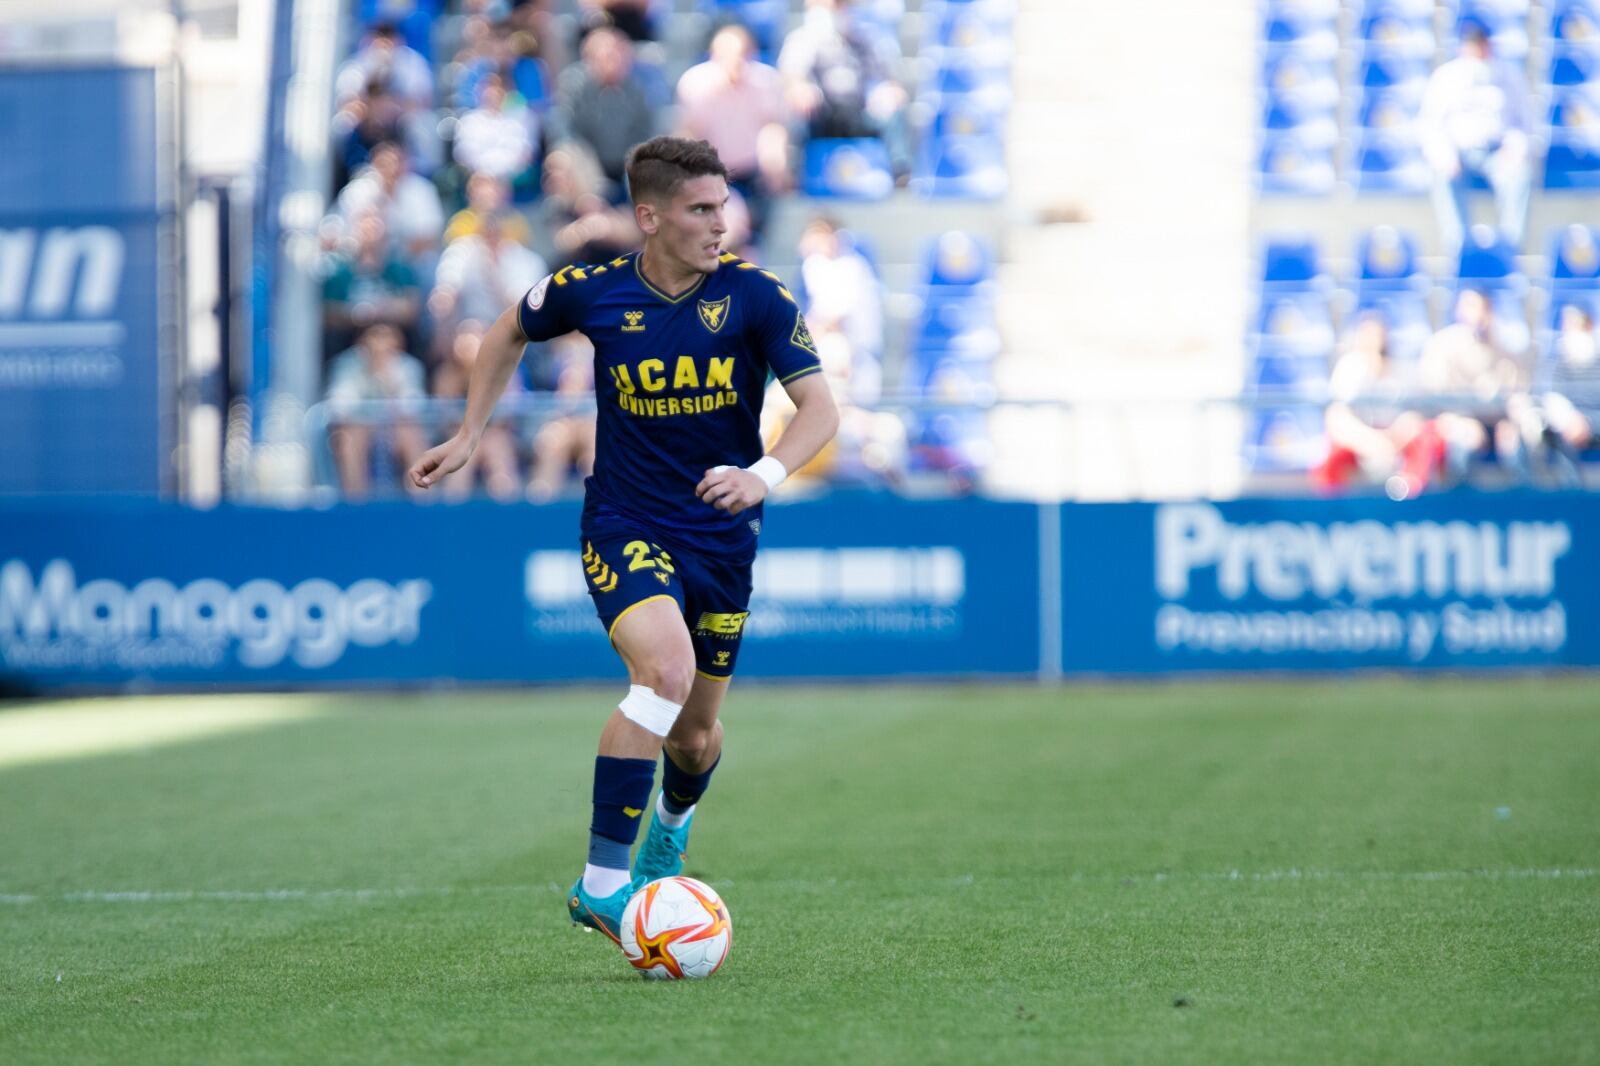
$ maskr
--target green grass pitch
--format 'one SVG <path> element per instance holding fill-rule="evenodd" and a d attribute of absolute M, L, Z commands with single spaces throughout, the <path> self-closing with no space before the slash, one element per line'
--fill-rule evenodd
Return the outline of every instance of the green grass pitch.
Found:
<path fill-rule="evenodd" d="M 0 1055 L 3 1063 L 740 1063 L 1597 1062 L 1600 1053 L 1600 687 L 1593 677 L 1564 678 L 1218 682 L 1153 685 L 768 688 L 736 684 L 727 704 L 728 754 L 702 810 L 687 871 L 721 889 L 733 913 L 734 948 L 724 970 L 705 983 L 644 983 L 605 939 L 567 926 L 562 897 L 582 861 L 593 743 L 615 691 L 249 696 L 310 712 L 279 724 L 115 752 L 0 765 Z M 165 711 L 208 704 L 197 697 L 157 701 Z"/>

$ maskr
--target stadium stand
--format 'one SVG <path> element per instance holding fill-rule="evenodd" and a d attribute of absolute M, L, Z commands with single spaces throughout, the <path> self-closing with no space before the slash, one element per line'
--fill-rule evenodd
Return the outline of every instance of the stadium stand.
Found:
<path fill-rule="evenodd" d="M 626 139 L 679 130 L 674 88 L 682 73 L 705 60 L 712 33 L 731 22 L 748 28 L 761 60 L 786 71 L 789 102 L 790 174 L 744 174 L 730 216 L 729 248 L 798 279 L 800 230 L 819 209 L 860 207 L 843 237 L 850 250 L 883 247 L 890 322 L 871 357 L 874 391 L 910 401 L 903 415 L 919 444 L 891 479 L 924 473 L 964 488 L 983 463 L 983 418 L 955 423 L 944 414 L 918 421 L 915 404 L 991 395 L 998 342 L 988 233 L 948 233 L 923 253 L 906 234 L 933 232 L 945 204 L 999 204 L 1008 186 L 1004 160 L 1015 7 L 1005 0 L 651 0 L 646 4 L 569 0 L 356 0 L 348 10 L 350 51 L 340 65 L 333 199 L 343 206 L 325 222 L 322 234 L 332 297 L 325 361 L 345 350 L 358 330 L 375 323 L 401 325 L 408 350 L 425 363 L 433 397 L 459 397 L 463 362 L 488 307 L 525 280 L 525 260 L 550 267 L 624 251 L 636 242 L 618 177 L 619 141 L 592 118 L 643 98 L 649 108 Z M 572 394 L 572 368 L 583 363 L 581 340 L 531 347 L 510 403 L 520 413 L 515 459 L 539 499 L 553 492 L 548 468 L 533 477 L 546 401 Z M 362 219 L 375 210 L 410 239 L 391 266 L 370 250 L 359 258 L 355 235 L 382 229 Z M 817 63 L 853 66 L 864 78 L 859 98 L 816 95 Z M 322 404 L 307 417 L 320 483 L 332 487 L 338 467 L 326 442 L 329 408 Z M 398 493 L 392 448 L 372 447 L 370 480 L 374 494 Z M 388 322 L 400 281 L 424 293 L 420 317 Z M 386 183 L 370 161 L 395 144 L 405 163 Z M 431 197 L 439 202 L 419 215 L 441 223 L 402 222 L 405 207 Z M 485 490 L 506 497 L 503 463 Z M 428 432 L 436 438 L 449 424 L 446 404 Z M 484 234 L 505 243 L 499 256 L 489 253 Z M 358 417 L 359 408 L 344 402 L 341 418 Z M 962 262 L 977 272 L 957 281 Z"/>

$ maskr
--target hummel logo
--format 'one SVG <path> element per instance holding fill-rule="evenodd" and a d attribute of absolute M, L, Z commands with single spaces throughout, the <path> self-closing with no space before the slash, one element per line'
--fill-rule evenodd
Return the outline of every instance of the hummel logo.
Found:
<path fill-rule="evenodd" d="M 624 317 L 626 324 L 621 328 L 625 332 L 641 332 L 646 329 L 642 321 L 644 316 L 644 311 L 624 311 Z"/>
<path fill-rule="evenodd" d="M 624 806 L 622 810 L 625 815 L 630 818 L 637 818 L 642 813 L 642 809 Z"/>

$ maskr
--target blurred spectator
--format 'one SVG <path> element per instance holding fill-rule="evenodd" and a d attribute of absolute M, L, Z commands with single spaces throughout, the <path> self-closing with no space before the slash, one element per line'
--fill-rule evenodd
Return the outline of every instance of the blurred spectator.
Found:
<path fill-rule="evenodd" d="M 1454 479 L 1464 475 L 1471 460 L 1488 452 L 1491 431 L 1503 446 L 1510 443 L 1516 428 L 1495 411 L 1509 396 L 1526 388 L 1527 376 L 1521 358 L 1525 352 L 1506 345 L 1504 332 L 1498 330 L 1492 303 L 1483 291 L 1464 289 L 1457 299 L 1454 322 L 1437 332 L 1424 346 L 1420 359 L 1420 384 L 1425 391 L 1459 399 L 1476 407 L 1472 412 L 1445 411 L 1434 422 L 1446 446 L 1446 470 Z"/>
<path fill-rule="evenodd" d="M 559 137 L 576 139 L 586 145 L 594 154 L 611 186 L 606 191 L 607 198 L 616 204 L 624 200 L 625 157 L 630 148 L 654 135 L 655 118 L 644 88 L 633 72 L 633 48 L 626 35 L 611 27 L 602 27 L 591 32 L 582 43 L 582 63 L 565 69 L 559 78 L 558 107 L 553 117 Z"/>
<path fill-rule="evenodd" d="M 1474 175 L 1486 179 L 1494 191 L 1500 229 L 1509 242 L 1520 247 L 1528 210 L 1531 182 L 1527 88 L 1524 73 L 1511 64 L 1494 59 L 1486 25 L 1470 16 L 1463 23 L 1459 56 L 1439 66 L 1428 79 L 1417 120 L 1422 151 L 1433 172 L 1433 200 L 1443 243 L 1452 254 L 1459 249 L 1470 220 L 1468 197 Z"/>
<path fill-rule="evenodd" d="M 581 33 L 586 35 L 595 29 L 605 27 L 614 27 L 634 42 L 654 41 L 657 36 L 657 30 L 650 10 L 651 0 L 581 0 Z"/>
<path fill-rule="evenodd" d="M 1594 443 L 1593 421 L 1587 412 L 1600 408 L 1600 335 L 1588 310 L 1578 304 L 1566 304 L 1560 311 L 1559 327 L 1548 363 L 1542 368 L 1533 396 L 1513 396 L 1507 410 L 1518 432 L 1509 443 L 1507 461 L 1527 478 L 1533 479 L 1535 463 L 1565 487 L 1582 487 L 1580 455 Z"/>
<path fill-rule="evenodd" d="M 879 281 L 868 261 L 846 242 L 836 222 L 823 216 L 813 219 L 803 231 L 798 248 L 801 259 L 800 274 L 806 301 L 806 321 L 819 348 L 842 349 L 836 358 L 841 364 L 838 374 L 846 382 L 844 392 L 854 403 L 870 405 L 876 403 L 881 392 L 882 375 L 880 361 L 883 342 L 883 311 Z"/>
<path fill-rule="evenodd" d="M 908 94 L 892 76 L 892 65 L 898 58 L 890 37 L 866 33 L 852 21 L 848 0 L 807 0 L 804 20 L 786 37 L 777 64 L 787 82 L 790 106 L 805 121 L 808 138 L 882 137 L 898 170 L 909 162 L 905 114 Z"/>
<path fill-rule="evenodd" d="M 335 98 L 339 105 L 357 96 L 374 80 L 381 82 L 409 109 L 427 109 L 433 106 L 434 96 L 433 72 L 427 60 L 418 52 L 405 44 L 396 26 L 387 22 L 374 25 L 366 41 L 340 68 L 335 77 Z"/>
<path fill-rule="evenodd" d="M 462 237 L 479 233 L 488 218 L 499 218 L 503 236 L 526 245 L 532 244 L 531 232 L 526 220 L 509 206 L 510 194 L 509 186 L 504 180 L 478 172 L 467 181 L 467 206 L 452 216 L 444 232 L 443 240 L 446 245 Z"/>
<path fill-rule="evenodd" d="M 1342 486 L 1359 474 L 1371 480 L 1383 482 L 1394 499 L 1415 496 L 1425 488 L 1443 458 L 1443 446 L 1433 424 L 1416 411 L 1405 409 L 1400 399 L 1410 389 L 1405 375 L 1396 365 L 1389 349 L 1389 326 L 1381 314 L 1369 312 L 1362 315 L 1343 343 L 1330 375 L 1329 389 L 1332 399 L 1324 414 L 1329 449 L 1325 460 L 1312 470 L 1312 481 L 1326 490 Z"/>
<path fill-rule="evenodd" d="M 477 106 L 459 118 L 456 126 L 453 152 L 455 160 L 470 172 L 485 174 L 512 184 L 530 181 L 537 140 L 538 117 L 522 104 L 508 104 L 504 82 L 497 74 L 484 78 L 479 93 Z"/>
<path fill-rule="evenodd" d="M 520 497 L 520 479 L 517 462 L 515 437 L 506 420 L 493 419 L 483 432 L 479 445 L 466 465 L 441 486 L 447 499 L 460 499 L 470 495 L 475 483 L 481 479 L 485 491 L 494 499 L 509 502 Z M 484 328 L 482 322 L 471 320 L 462 323 L 455 333 L 448 357 L 442 362 L 434 376 L 432 394 L 439 399 L 465 400 L 469 380 L 481 344 Z M 520 375 L 514 373 L 507 386 L 506 395 L 514 395 L 523 391 Z M 444 427 L 442 435 L 447 436 L 456 432 L 459 423 Z"/>
<path fill-rule="evenodd" d="M 451 242 L 440 257 L 428 306 L 442 338 L 452 337 L 454 324 L 467 320 L 494 321 L 506 307 L 515 303 L 548 272 L 545 261 L 529 248 L 506 235 L 499 215 L 491 214 L 484 217 L 478 230 Z"/>
<path fill-rule="evenodd" d="M 542 175 L 544 198 L 541 203 L 535 245 L 550 264 L 607 262 L 637 247 L 642 236 L 631 213 L 612 206 L 600 193 L 604 179 L 595 160 L 586 148 L 574 141 L 554 147 L 545 159 Z"/>
<path fill-rule="evenodd" d="M 360 172 L 340 193 L 337 200 L 337 214 L 346 224 L 368 211 L 376 210 L 382 214 L 390 240 L 396 242 L 405 256 L 414 266 L 431 262 L 444 227 L 443 208 L 436 188 L 430 181 L 410 171 L 405 155 L 394 142 L 385 142 L 373 148 L 371 165 Z"/>
<path fill-rule="evenodd" d="M 407 112 L 382 81 L 373 80 L 362 93 L 346 102 L 334 117 L 332 124 L 334 188 L 343 188 L 351 174 L 370 162 L 371 154 L 377 145 L 386 142 L 402 143 L 410 160 L 416 165 L 420 161 L 430 169 L 437 164 L 439 151 L 434 119 L 431 112 Z"/>
<path fill-rule="evenodd" d="M 533 440 L 533 462 L 528 491 L 529 498 L 537 502 L 547 501 L 561 493 L 570 472 L 580 481 L 592 473 L 595 452 L 596 418 L 592 410 L 584 413 L 559 414 L 547 419 L 539 427 Z M 551 349 L 554 358 L 553 393 L 556 398 L 578 406 L 593 393 L 593 348 L 585 338 L 575 334 L 553 343 Z"/>
<path fill-rule="evenodd" d="M 349 499 L 363 499 L 370 493 L 374 442 L 387 452 L 400 472 L 409 467 L 426 449 L 425 437 L 413 419 L 425 396 L 423 363 L 403 350 L 400 332 L 392 326 L 380 324 L 366 328 L 355 346 L 336 357 L 330 366 L 325 397 L 329 410 L 330 440 L 343 493 Z M 389 417 L 375 420 L 359 417 L 358 407 L 370 401 L 395 401 Z"/>
<path fill-rule="evenodd" d="M 323 285 L 325 351 L 338 351 L 352 344 L 357 334 L 378 322 L 399 328 L 408 336 L 415 338 L 421 306 L 420 288 L 414 270 L 390 248 L 382 215 L 372 209 L 358 218 L 354 226 L 354 247 L 333 257 Z"/>
<path fill-rule="evenodd" d="M 729 172 L 729 183 L 743 196 L 750 213 L 753 238 L 759 243 L 765 229 L 771 194 L 784 191 L 789 184 L 788 135 L 783 80 L 777 69 L 755 60 L 756 45 L 748 29 L 733 23 L 718 30 L 710 44 L 710 59 L 687 70 L 677 84 L 681 135 L 707 141 L 715 148 Z"/>

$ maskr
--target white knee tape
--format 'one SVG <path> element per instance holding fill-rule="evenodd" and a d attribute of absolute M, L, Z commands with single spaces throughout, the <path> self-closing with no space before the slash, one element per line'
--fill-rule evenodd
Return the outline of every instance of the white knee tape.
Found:
<path fill-rule="evenodd" d="M 682 705 L 670 701 L 660 696 L 648 686 L 632 685 L 628 695 L 619 703 L 619 708 L 626 718 L 655 735 L 663 737 L 667 736 L 681 711 Z"/>

